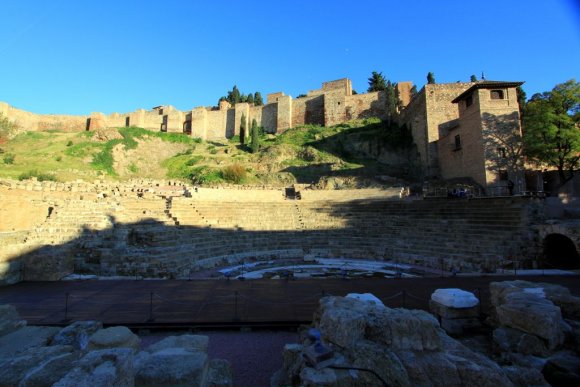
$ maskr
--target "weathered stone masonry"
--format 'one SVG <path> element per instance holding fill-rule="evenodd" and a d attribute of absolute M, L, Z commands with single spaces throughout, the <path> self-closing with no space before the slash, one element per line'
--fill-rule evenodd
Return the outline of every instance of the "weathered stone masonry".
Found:
<path fill-rule="evenodd" d="M 221 101 L 218 107 L 199 107 L 183 112 L 171 106 L 157 106 L 150 110 L 140 109 L 134 112 L 122 114 L 116 113 L 108 115 L 101 113 L 93 113 L 89 116 L 72 116 L 38 115 L 12 107 L 5 103 L 0 103 L 0 112 L 26 130 L 40 130 L 56 128 L 74 131 L 113 127 L 136 126 L 151 130 L 191 134 L 192 136 L 210 140 L 229 138 L 239 133 L 241 119 L 244 114 L 249 124 L 253 119 L 269 133 L 280 133 L 292 127 L 305 124 L 315 124 L 329 126 L 338 124 L 352 119 L 374 117 L 385 118 L 386 108 L 383 92 L 353 95 L 351 81 L 347 78 L 323 83 L 321 89 L 309 91 L 306 97 L 295 99 L 281 92 L 268 94 L 266 106 L 251 106 L 247 103 L 239 103 L 232 107 L 227 101 Z"/>

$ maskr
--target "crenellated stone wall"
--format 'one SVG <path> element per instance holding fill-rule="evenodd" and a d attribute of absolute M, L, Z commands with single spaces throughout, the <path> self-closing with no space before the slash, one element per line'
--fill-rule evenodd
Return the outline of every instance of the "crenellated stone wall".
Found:
<path fill-rule="evenodd" d="M 352 95 L 352 85 L 349 79 L 343 79 L 323 83 L 322 88 L 310 91 L 307 97 L 295 99 L 281 92 L 267 94 L 267 104 L 263 106 L 251 106 L 246 103 L 239 103 L 233 107 L 226 101 L 221 101 L 217 107 L 199 107 L 182 112 L 169 105 L 156 106 L 150 110 L 141 109 L 128 113 L 114 113 L 107 115 L 100 113 L 92 113 L 88 116 L 40 115 L 17 109 L 5 103 L 0 103 L 0 113 L 12 120 L 23 130 L 34 131 L 50 129 L 58 129 L 76 131 L 114 127 L 135 126 L 154 131 L 161 131 L 173 133 L 185 133 L 192 136 L 210 140 L 229 138 L 238 134 L 242 115 L 246 116 L 249 128 L 253 119 L 269 133 L 280 133 L 292 127 L 307 124 L 331 126 L 352 119 L 374 117 L 384 118 L 385 114 L 385 101 L 382 93 L 375 93 Z"/>

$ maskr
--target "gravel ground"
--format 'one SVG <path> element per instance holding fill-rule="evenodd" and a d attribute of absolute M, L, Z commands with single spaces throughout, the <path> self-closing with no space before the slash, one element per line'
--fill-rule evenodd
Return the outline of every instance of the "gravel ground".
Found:
<path fill-rule="evenodd" d="M 253 331 L 249 332 L 231 331 L 203 331 L 195 334 L 205 335 L 209 336 L 209 345 L 208 354 L 211 359 L 226 359 L 231 363 L 234 379 L 234 385 L 242 387 L 257 387 L 270 385 L 270 378 L 282 365 L 282 353 L 284 345 L 288 343 L 297 343 L 299 338 L 297 332 L 277 331 Z M 143 349 L 167 336 L 184 334 L 184 332 L 156 332 L 141 336 Z"/>

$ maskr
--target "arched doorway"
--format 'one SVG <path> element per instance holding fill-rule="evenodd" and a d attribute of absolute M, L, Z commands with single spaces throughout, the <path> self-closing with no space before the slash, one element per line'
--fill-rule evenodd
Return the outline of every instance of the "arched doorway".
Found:
<path fill-rule="evenodd" d="M 544 238 L 543 248 L 544 258 L 544 264 L 545 268 L 574 269 L 580 269 L 580 258 L 573 240 L 562 234 L 555 233 L 549 234 Z"/>

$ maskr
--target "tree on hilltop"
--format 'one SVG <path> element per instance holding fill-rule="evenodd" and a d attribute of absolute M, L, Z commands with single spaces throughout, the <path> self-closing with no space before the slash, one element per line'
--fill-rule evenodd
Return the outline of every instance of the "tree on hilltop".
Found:
<path fill-rule="evenodd" d="M 263 101 L 260 92 L 255 92 L 254 94 L 250 93 L 246 95 L 246 94 L 240 92 L 240 91 L 235 84 L 230 92 L 228 90 L 227 97 L 220 97 L 218 103 L 224 100 L 229 102 L 233 107 L 237 103 L 242 103 L 246 102 L 252 105 L 257 106 L 263 106 Z"/>
<path fill-rule="evenodd" d="M 381 91 L 385 91 L 387 88 L 387 84 L 386 80 L 382 74 L 382 72 L 379 72 L 373 71 L 371 76 L 368 80 L 369 86 L 367 91 L 370 92 Z"/>
<path fill-rule="evenodd" d="M 241 94 L 239 90 L 235 84 L 230 92 L 229 90 L 226 98 L 229 103 L 230 101 L 230 104 L 234 105 L 237 103 L 241 102 Z"/>
<path fill-rule="evenodd" d="M 549 92 L 535 94 L 526 105 L 524 119 L 524 141 L 527 156 L 532 160 L 544 165 L 557 169 L 561 184 L 565 183 L 574 177 L 574 171 L 579 167 L 580 161 L 580 83 L 573 79 L 557 85 Z"/>
<path fill-rule="evenodd" d="M 436 83 L 434 73 L 432 72 L 428 72 L 427 77 L 427 83 L 430 84 L 434 84 Z"/>

